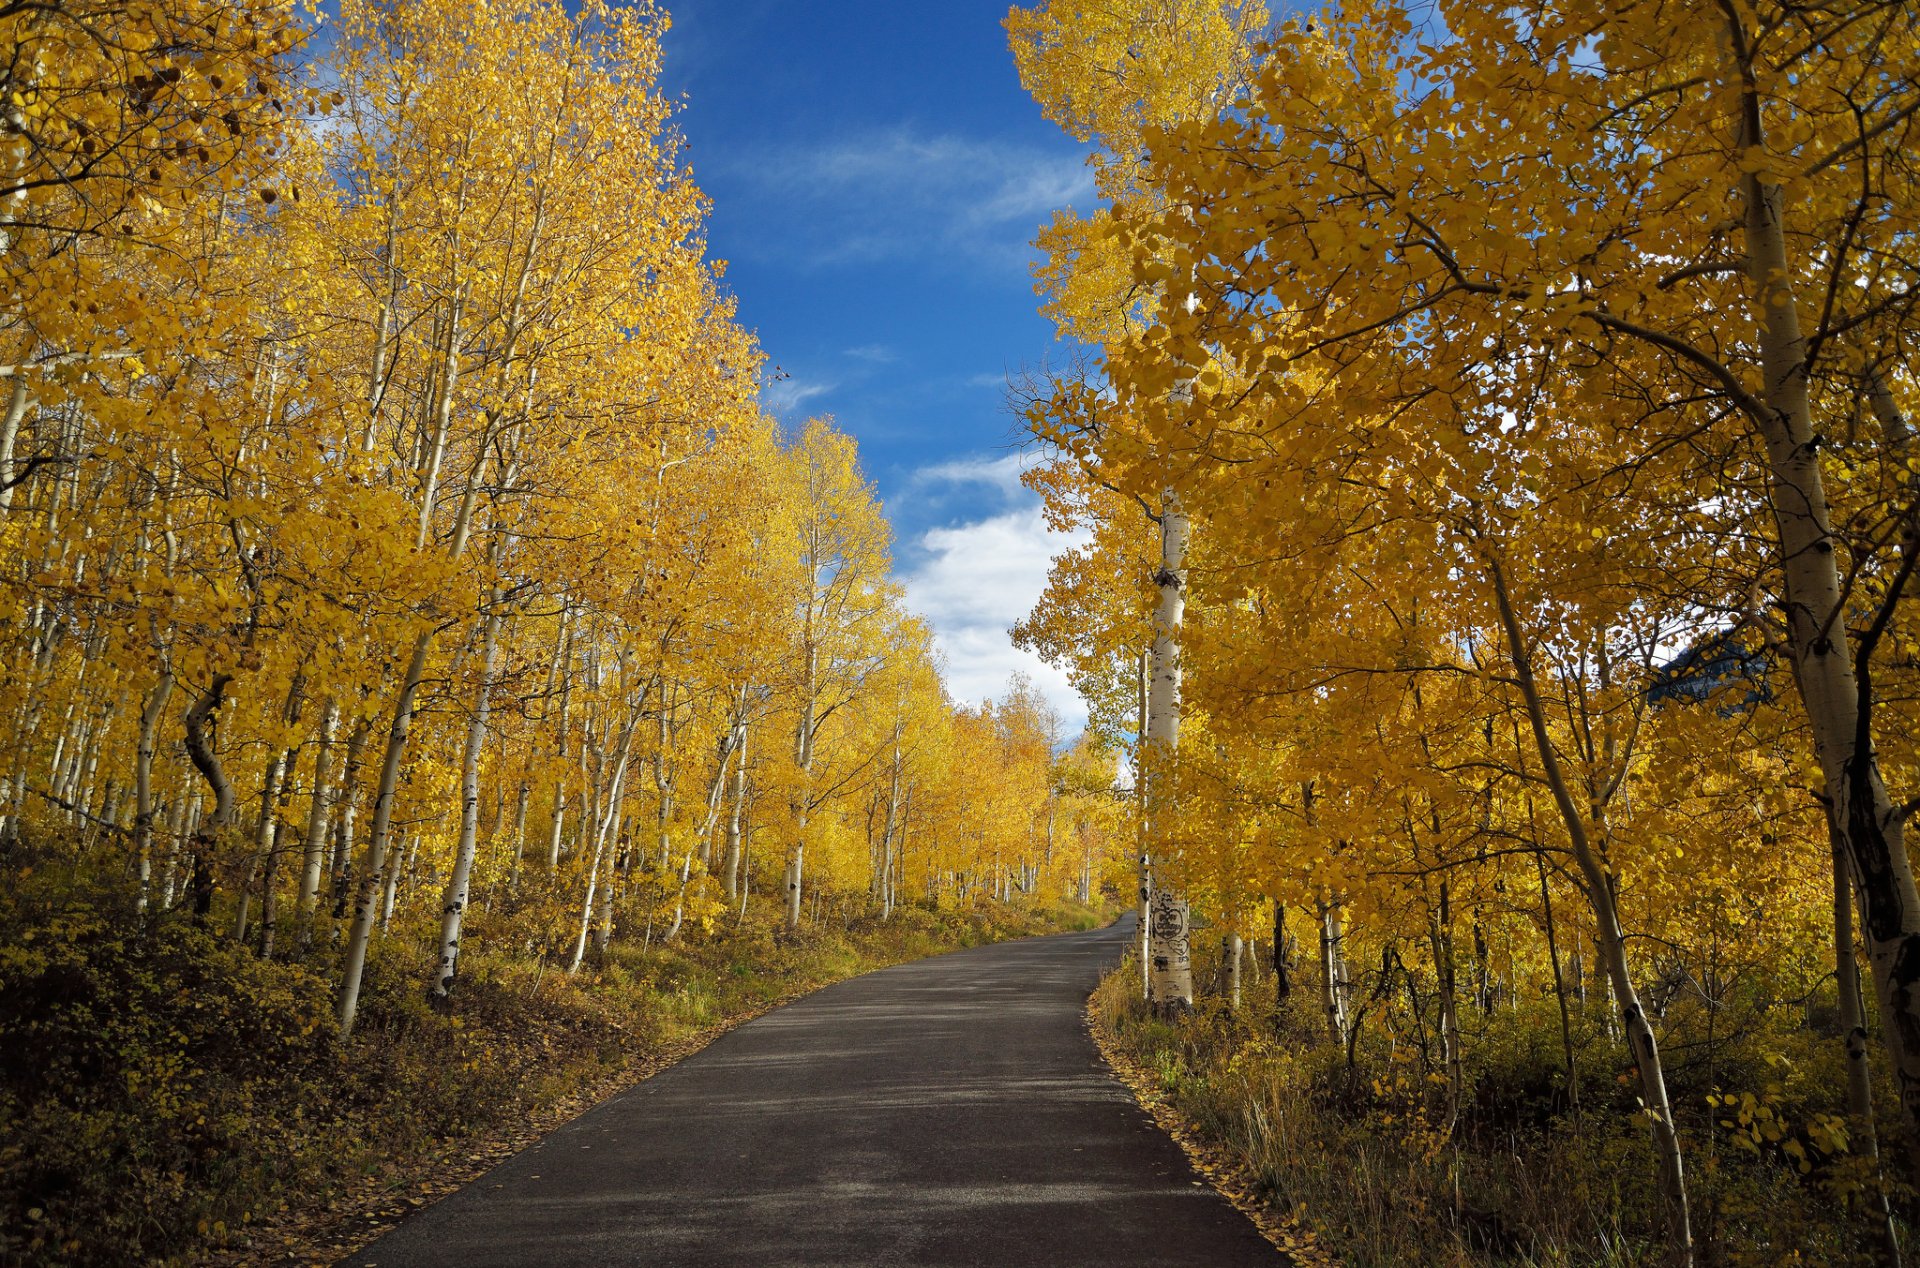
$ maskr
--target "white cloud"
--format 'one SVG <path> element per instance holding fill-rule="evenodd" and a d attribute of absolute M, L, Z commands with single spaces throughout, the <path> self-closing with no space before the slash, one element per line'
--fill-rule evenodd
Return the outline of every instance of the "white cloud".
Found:
<path fill-rule="evenodd" d="M 839 384 L 788 378 L 764 384 L 761 393 L 761 399 L 764 406 L 776 415 L 785 416 L 797 412 L 809 401 L 833 391 Z"/>
<path fill-rule="evenodd" d="M 1085 723 L 1085 708 L 1064 672 L 1013 646 L 1008 630 L 1027 614 L 1044 589 L 1052 555 L 1075 543 L 1071 537 L 1049 532 L 1035 496 L 1018 488 L 1019 456 L 967 459 L 921 469 L 912 482 L 918 485 L 989 484 L 1023 503 L 1013 509 L 956 525 L 929 530 L 915 542 L 923 560 L 903 578 L 909 606 L 927 618 L 947 660 L 947 687 L 956 700 L 967 703 L 1003 696 L 1010 675 L 1026 673 L 1075 731 Z"/>
<path fill-rule="evenodd" d="M 1083 155 L 1071 151 L 950 135 L 927 135 L 904 125 L 811 146 L 787 146 L 744 159 L 738 174 L 784 207 L 808 262 L 816 266 L 895 259 L 942 257 L 953 263 L 1026 266 L 1029 242 L 1039 224 L 1059 208 L 1094 203 L 1097 194 Z M 782 242 L 781 252 L 790 258 L 793 243 Z"/>
<path fill-rule="evenodd" d="M 895 363 L 899 358 L 897 353 L 891 348 L 882 344 L 869 344 L 843 350 L 844 355 L 849 358 L 878 365 Z"/>
<path fill-rule="evenodd" d="M 1009 497 L 1018 496 L 1023 490 L 1019 479 L 1026 466 L 1020 454 L 1007 454 L 997 457 L 974 456 L 920 468 L 912 474 L 911 483 L 916 487 L 986 484 Z"/>

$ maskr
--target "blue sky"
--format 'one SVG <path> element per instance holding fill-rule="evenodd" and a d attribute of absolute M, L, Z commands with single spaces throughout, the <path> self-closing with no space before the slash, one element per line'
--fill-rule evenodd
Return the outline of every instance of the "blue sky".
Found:
<path fill-rule="evenodd" d="M 1008 5 L 998 0 L 665 0 L 672 17 L 663 87 L 685 103 L 679 119 L 696 179 L 714 200 L 708 235 L 747 324 L 786 377 L 768 386 L 765 403 L 786 421 L 827 413 L 857 439 L 894 524 L 896 569 L 914 607 L 932 620 L 947 658 L 949 688 L 962 701 L 997 694 L 1015 669 L 1032 675 L 1075 726 L 1083 713 L 1062 676 L 1012 648 L 1004 633 L 1039 593 L 1051 549 L 1034 499 L 1017 485 L 1017 424 L 1004 405 L 1007 378 L 1053 354 L 1052 328 L 1036 311 L 1029 241 L 1055 209 L 1095 202 L 1083 149 L 1045 120 L 1020 87 L 1000 24 Z"/>

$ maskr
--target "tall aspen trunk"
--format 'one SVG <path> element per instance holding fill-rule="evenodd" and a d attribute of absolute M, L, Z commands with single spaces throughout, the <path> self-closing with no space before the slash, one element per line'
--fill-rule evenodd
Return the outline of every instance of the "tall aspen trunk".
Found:
<path fill-rule="evenodd" d="M 1588 831 L 1588 818 L 1580 811 L 1560 765 L 1533 670 L 1531 650 L 1521 633 L 1500 561 L 1490 556 L 1487 560 L 1500 620 L 1545 779 L 1561 816 L 1596 922 L 1596 945 L 1619 1009 L 1622 1028 L 1638 1073 L 1644 1110 L 1649 1117 L 1665 1203 L 1664 1219 L 1670 1261 L 1681 1267 L 1693 1263 L 1693 1239 L 1682 1151 L 1667 1092 L 1658 1043 L 1632 982 L 1609 867 L 1598 855 Z"/>
<path fill-rule="evenodd" d="M 725 801 L 730 763 L 735 757 L 739 732 L 737 728 L 729 731 L 720 742 L 717 769 L 706 793 L 704 814 L 700 828 L 683 853 L 674 913 L 670 927 L 663 936 L 663 941 L 671 942 L 677 938 L 683 926 L 686 894 L 689 886 L 696 842 L 710 842 Z"/>
<path fill-rule="evenodd" d="M 516 894 L 518 890 L 526 843 L 525 837 L 531 790 L 531 783 L 523 777 L 518 787 L 512 837 L 513 844 L 508 883 L 509 894 Z"/>
<path fill-rule="evenodd" d="M 489 596 L 489 613 L 485 619 L 479 685 L 462 757 L 460 828 L 453 867 L 444 893 L 438 962 L 429 990 L 430 997 L 443 1002 L 448 996 L 456 973 L 463 916 L 469 901 L 470 880 L 476 849 L 480 795 L 480 768 L 489 718 L 492 682 L 503 616 L 499 610 L 501 595 L 496 587 Z"/>
<path fill-rule="evenodd" d="M 1226 936 L 1222 941 L 1224 991 L 1232 1011 L 1238 1013 L 1242 1003 L 1242 958 L 1245 950 L 1242 937 L 1237 931 Z"/>
<path fill-rule="evenodd" d="M 1832 829 L 1834 955 L 1839 1019 L 1844 1047 L 1847 1082 L 1847 1103 L 1855 1153 L 1870 1159 L 1877 1179 L 1882 1179 L 1877 1192 L 1869 1196 L 1882 1249 L 1883 1268 L 1898 1268 L 1903 1258 L 1888 1192 L 1880 1173 L 1880 1151 L 1875 1122 L 1864 1003 L 1856 957 L 1851 887 L 1846 868 L 1845 845 Z"/>
<path fill-rule="evenodd" d="M 1558 1010 L 1566 1071 L 1570 1111 L 1577 1123 L 1580 1111 L 1578 1074 L 1567 993 L 1561 965 L 1551 893 L 1546 872 L 1543 852 L 1536 849 L 1535 858 L 1543 905 L 1544 924 Z M 1529 798 L 1529 818 L 1533 815 Z"/>
<path fill-rule="evenodd" d="M 249 928 L 252 891 L 255 883 L 263 883 L 270 888 L 273 880 L 270 870 L 274 838 L 275 807 L 282 778 L 287 773 L 288 755 L 281 752 L 269 765 L 263 779 L 260 816 L 257 824 L 254 854 L 244 867 L 233 936 L 235 942 L 245 944 Z"/>
<path fill-rule="evenodd" d="M 349 737 L 341 775 L 340 811 L 333 836 L 332 858 L 333 890 L 331 917 L 336 922 L 345 918 L 353 881 L 353 858 L 361 794 L 360 779 L 367 741 L 373 727 L 369 719 L 360 718 Z M 333 936 L 339 936 L 337 925 Z"/>
<path fill-rule="evenodd" d="M 360 882 L 360 894 L 346 948 L 342 981 L 336 1002 L 336 1016 L 341 1040 L 350 1036 L 358 1008 L 367 952 L 378 916 L 395 800 L 417 693 L 424 675 L 433 633 L 424 630 L 417 635 L 396 702 L 376 792 L 373 816 Z"/>
<path fill-rule="evenodd" d="M 724 891 L 729 904 L 740 898 L 743 890 L 742 814 L 747 795 L 748 763 L 747 745 L 749 733 L 749 723 L 743 715 L 737 724 L 737 761 L 722 864 Z"/>
<path fill-rule="evenodd" d="M 1348 975 L 1344 953 L 1344 929 L 1340 904 L 1336 901 L 1324 901 L 1319 904 L 1319 942 L 1320 950 L 1321 1004 L 1330 1042 L 1344 1049 L 1349 1038 Z"/>
<path fill-rule="evenodd" d="M 573 684 L 573 629 L 570 603 L 562 607 L 561 651 L 558 662 L 560 693 L 559 723 L 555 751 L 560 770 L 565 772 L 571 713 L 571 695 Z M 549 875 L 557 872 L 560 861 L 567 799 L 565 774 L 561 773 L 554 778 L 552 807 L 547 836 L 547 868 Z"/>
<path fill-rule="evenodd" d="M 1161 515 L 1161 557 L 1155 579 L 1160 598 L 1155 612 L 1146 737 L 1146 804 L 1151 844 L 1163 846 L 1174 821 L 1174 768 L 1181 718 L 1181 667 L 1180 638 L 1185 606 L 1185 558 L 1190 525 L 1176 495 L 1167 493 Z M 1193 1002 L 1189 907 L 1183 894 L 1163 884 L 1154 884 L 1150 908 L 1149 948 L 1151 961 L 1148 998 L 1158 1013 L 1177 1016 L 1192 1010 Z"/>
<path fill-rule="evenodd" d="M 592 850 L 580 922 L 567 970 L 569 974 L 576 974 L 582 965 L 592 927 L 600 884 L 600 874 L 609 836 L 616 824 L 624 783 L 628 754 L 636 723 L 630 719 L 617 748 L 610 779 L 611 787 L 603 809 L 592 833 Z"/>
<path fill-rule="evenodd" d="M 889 918 L 892 910 L 890 880 L 894 865 L 895 842 L 901 799 L 901 787 L 903 766 L 902 745 L 903 719 L 897 711 L 892 740 L 892 762 L 887 809 L 882 833 L 880 866 L 876 879 L 876 889 L 883 919 Z"/>
<path fill-rule="evenodd" d="M 136 754 L 135 781 L 136 798 L 134 832 L 138 872 L 137 911 L 144 913 L 147 909 L 152 881 L 153 867 L 155 803 L 152 790 L 152 767 L 157 734 L 173 685 L 171 673 L 164 674 L 147 694 L 143 706 Z"/>
<path fill-rule="evenodd" d="M 13 460 L 20 425 L 30 405 L 30 399 L 27 376 L 17 370 L 13 377 L 5 413 L 0 418 L 0 514 L 9 511 L 15 486 L 12 482 Z"/>
<path fill-rule="evenodd" d="M 262 959 L 271 959 L 276 949 L 278 913 L 278 865 L 281 854 L 281 836 L 285 826 L 285 811 L 290 803 L 294 770 L 298 755 L 298 749 L 290 749 L 285 754 L 282 766 L 282 773 L 262 868 L 261 891 L 261 925 L 259 953 Z"/>
<path fill-rule="evenodd" d="M 329 698 L 323 710 L 304 840 L 303 867 L 297 903 L 298 947 L 303 951 L 310 947 L 318 910 L 319 893 L 327 859 L 327 832 L 332 796 L 331 781 L 333 773 L 330 760 L 339 720 L 339 708 L 336 700 Z"/>
<path fill-rule="evenodd" d="M 1920 1175 L 1920 898 L 1904 838 L 1905 816 L 1891 800 L 1874 747 L 1872 653 L 1899 595 L 1890 595 L 1864 646 L 1854 647 L 1844 612 L 1848 594 L 1834 546 L 1806 374 L 1807 345 L 1801 327 L 1784 219 L 1784 190 L 1754 171 L 1741 174 L 1747 265 L 1764 385 L 1759 406 L 1746 409 L 1764 445 L 1770 471 L 1769 501 L 1779 537 L 1789 649 L 1822 775 L 1831 820 L 1842 842 L 1860 905 L 1860 934 L 1872 972 L 1904 1118 L 1909 1179 Z M 1742 152 L 1760 152 L 1766 145 L 1762 106 L 1745 30 L 1737 19 L 1730 24 L 1733 52 L 1743 79 L 1739 141 Z"/>
<path fill-rule="evenodd" d="M 785 878 L 787 908 L 786 927 L 789 932 L 797 930 L 801 921 L 804 849 L 811 811 L 818 654 L 809 634 L 806 661 L 803 706 L 796 737 L 796 765 L 801 772 L 800 787 L 794 813 L 794 838 L 789 849 Z"/>
<path fill-rule="evenodd" d="M 1150 1001 L 1152 996 L 1150 943 L 1151 929 L 1152 870 L 1148 831 L 1145 772 L 1151 651 L 1142 651 L 1137 658 L 1136 742 L 1134 753 L 1134 777 L 1136 841 L 1138 860 L 1139 898 L 1135 949 L 1138 963 L 1142 998 Z"/>

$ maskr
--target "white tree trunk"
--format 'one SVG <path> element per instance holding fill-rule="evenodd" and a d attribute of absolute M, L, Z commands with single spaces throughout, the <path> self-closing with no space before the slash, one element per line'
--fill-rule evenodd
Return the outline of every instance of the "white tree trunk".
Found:
<path fill-rule="evenodd" d="M 141 725 L 136 753 L 136 813 L 134 829 L 138 871 L 137 910 L 146 912 L 152 882 L 154 837 L 153 829 L 156 810 L 152 790 L 152 764 L 158 729 L 173 686 L 172 674 L 163 672 L 163 676 L 147 694 L 141 716 Z"/>
<path fill-rule="evenodd" d="M 342 1041 L 351 1034 L 357 1012 L 368 947 L 379 915 L 381 887 L 405 747 L 413 716 L 415 699 L 425 671 L 432 633 L 423 630 L 416 638 L 396 702 L 376 794 L 368 844 L 360 881 L 360 894 L 346 948 L 342 982 L 336 1002 L 336 1017 Z"/>
<path fill-rule="evenodd" d="M 1133 775 L 1135 799 L 1139 885 L 1136 948 L 1142 997 L 1151 1001 L 1151 959 L 1150 950 L 1152 875 L 1146 811 L 1145 752 L 1149 703 L 1150 651 L 1142 650 L 1137 659 L 1137 704 Z"/>
<path fill-rule="evenodd" d="M 1802 332 L 1787 247 L 1783 190 L 1752 171 L 1742 175 L 1747 262 L 1764 379 L 1763 408 L 1749 411 L 1764 444 L 1770 468 L 1769 500 L 1779 534 L 1789 648 L 1824 781 L 1831 820 L 1843 843 L 1860 903 L 1860 933 L 1872 971 L 1905 1122 L 1909 1173 L 1920 1173 L 1920 899 L 1904 837 L 1905 816 L 1890 798 L 1872 742 L 1872 655 L 1857 655 L 1844 610 L 1849 598 L 1836 558 L 1806 375 L 1806 341 Z M 1757 152 L 1764 148 L 1759 90 L 1749 82 L 1743 98 L 1742 148 Z M 1735 28 L 1736 49 L 1744 55 L 1744 33 Z"/>
<path fill-rule="evenodd" d="M 1320 969 L 1322 996 L 1322 1010 L 1330 1043 L 1344 1048 L 1348 1040 L 1350 1023 L 1348 1002 L 1349 992 L 1348 971 L 1344 954 L 1344 929 L 1340 904 L 1334 901 L 1319 903 L 1320 927 Z"/>
<path fill-rule="evenodd" d="M 303 951 L 310 946 L 317 915 L 320 887 L 326 864 L 328 827 L 331 804 L 331 754 L 338 726 L 339 708 L 336 700 L 329 699 L 324 709 L 318 743 L 304 844 L 303 867 L 296 914 L 299 925 L 298 944 Z"/>
<path fill-rule="evenodd" d="M 470 881 L 477 843 L 480 767 L 489 719 L 492 681 L 503 617 L 499 610 L 500 594 L 496 588 L 490 595 L 490 612 L 485 621 L 478 691 L 463 752 L 460 826 L 453 867 L 444 893 L 438 964 L 429 990 L 430 998 L 443 1001 L 448 997 L 456 973 L 463 916 L 469 901 Z"/>
<path fill-rule="evenodd" d="M 1865 1011 L 1855 951 L 1851 887 L 1847 872 L 1844 842 L 1832 832 L 1834 952 L 1840 1028 L 1844 1045 L 1848 1110 L 1854 1142 L 1853 1152 L 1870 1160 L 1877 1181 L 1883 1181 L 1877 1192 L 1866 1196 L 1875 1205 L 1875 1220 L 1882 1245 L 1882 1263 L 1890 1268 L 1898 1268 L 1903 1258 L 1889 1195 L 1880 1172 L 1880 1151 L 1874 1113 Z"/>
<path fill-rule="evenodd" d="M 746 799 L 748 775 L 747 748 L 749 724 L 743 715 L 737 724 L 737 761 L 722 864 L 723 880 L 726 897 L 730 904 L 740 897 L 743 889 L 742 813 Z"/>
<path fill-rule="evenodd" d="M 617 822 L 630 745 L 635 729 L 635 722 L 630 720 L 617 747 L 609 792 L 600 818 L 593 831 L 593 844 L 580 923 L 567 970 L 569 974 L 576 974 L 582 965 L 591 932 L 600 882 L 600 872 L 609 836 Z"/>
<path fill-rule="evenodd" d="M 1162 849 L 1175 819 L 1173 765 L 1177 753 L 1181 715 L 1181 678 L 1180 637 L 1185 605 L 1185 555 L 1188 547 L 1189 523 L 1176 495 L 1169 493 L 1164 500 L 1161 518 L 1161 560 L 1155 580 L 1160 598 L 1155 612 L 1146 737 L 1146 793 L 1150 840 Z M 1149 940 L 1151 967 L 1148 997 L 1157 1012 L 1171 1016 L 1191 1011 L 1193 1004 L 1189 910 L 1184 895 L 1161 883 L 1153 887 Z"/>

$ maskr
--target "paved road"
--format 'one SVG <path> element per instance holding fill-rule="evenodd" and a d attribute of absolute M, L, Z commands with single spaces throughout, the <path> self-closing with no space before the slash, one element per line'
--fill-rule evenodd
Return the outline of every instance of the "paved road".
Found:
<path fill-rule="evenodd" d="M 667 1265 L 1041 1265 L 1273 1267 L 1284 1261 L 1243 1216 L 1198 1180 L 1185 1158 L 1107 1074 L 1081 1022 L 1086 995 L 1127 943 L 1127 926 L 999 944 L 887 969 L 829 987 L 730 1032 L 696 1055 L 594 1109 L 343 1262 L 343 1268 Z"/>

